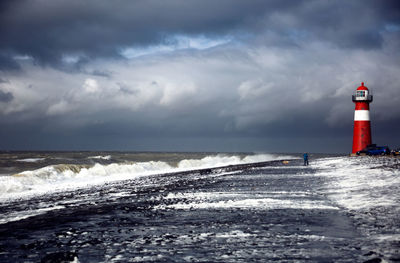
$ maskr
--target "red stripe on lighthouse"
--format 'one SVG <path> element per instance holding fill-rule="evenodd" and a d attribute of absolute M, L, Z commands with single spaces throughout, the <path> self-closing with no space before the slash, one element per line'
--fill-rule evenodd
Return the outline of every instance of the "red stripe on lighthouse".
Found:
<path fill-rule="evenodd" d="M 355 153 L 363 149 L 368 146 L 371 142 L 371 130 L 370 121 L 354 121 L 353 142 L 352 154 L 353 153 Z"/>
<path fill-rule="evenodd" d="M 356 102 L 355 110 L 357 111 L 358 110 L 369 110 L 369 102 Z"/>

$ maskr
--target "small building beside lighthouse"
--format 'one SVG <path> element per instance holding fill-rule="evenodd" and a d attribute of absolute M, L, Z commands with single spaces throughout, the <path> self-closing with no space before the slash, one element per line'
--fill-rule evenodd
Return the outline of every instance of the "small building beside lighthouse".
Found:
<path fill-rule="evenodd" d="M 354 95 L 352 95 L 352 100 L 355 104 L 354 122 L 353 139 L 352 152 L 353 154 L 365 148 L 372 143 L 371 134 L 371 129 L 369 109 L 369 105 L 372 101 L 373 97 L 371 92 L 366 86 L 365 87 L 363 81 L 360 86 L 356 90 Z"/>

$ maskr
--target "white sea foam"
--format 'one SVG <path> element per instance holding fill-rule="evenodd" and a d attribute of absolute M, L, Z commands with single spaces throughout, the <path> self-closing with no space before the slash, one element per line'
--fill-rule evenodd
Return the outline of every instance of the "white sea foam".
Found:
<path fill-rule="evenodd" d="M 56 210 L 66 208 L 63 206 L 53 206 L 51 207 L 41 208 L 33 210 L 20 211 L 6 214 L 2 214 L 0 217 L 0 224 L 3 224 L 9 222 L 17 221 L 31 217 L 46 213 L 47 212 L 52 210 Z"/>
<path fill-rule="evenodd" d="M 111 155 L 108 155 L 104 156 L 93 156 L 87 157 L 90 159 L 97 159 L 110 160 L 112 158 Z"/>
<path fill-rule="evenodd" d="M 339 208 L 326 200 L 312 200 L 305 198 L 297 198 L 300 197 L 311 197 L 313 193 L 305 192 L 286 192 L 279 191 L 275 192 L 264 192 L 260 193 L 248 192 L 206 192 L 184 193 L 177 193 L 179 194 L 169 193 L 164 199 L 181 199 L 185 202 L 168 205 L 160 205 L 155 207 L 155 209 L 182 209 L 186 210 L 195 209 L 230 209 L 234 208 L 247 209 L 285 209 L 289 208 L 296 209 L 330 209 L 337 210 Z"/>
<path fill-rule="evenodd" d="M 205 168 L 223 166 L 228 165 L 248 163 L 254 163 L 259 162 L 270 161 L 280 159 L 294 159 L 297 157 L 269 154 L 259 154 L 257 155 L 250 155 L 243 158 L 234 155 L 234 156 L 219 155 L 213 156 L 208 156 L 204 158 L 200 159 L 191 159 L 183 160 L 178 163 L 178 167 L 183 169 L 200 168 Z"/>
<path fill-rule="evenodd" d="M 157 209 L 164 209 L 169 208 L 190 210 L 191 209 L 229 209 L 233 208 L 252 209 L 316 209 L 328 209 L 337 210 L 338 208 L 329 204 L 324 201 L 298 200 L 283 199 L 265 198 L 247 198 L 245 199 L 237 200 L 215 201 L 203 201 L 199 203 L 194 202 L 192 203 L 188 202 L 169 205 L 161 205 L 154 208 Z"/>
<path fill-rule="evenodd" d="M 400 234 L 383 234 L 379 235 L 376 235 L 375 238 L 379 242 L 387 242 L 385 241 L 394 242 L 398 242 L 400 239 Z"/>
<path fill-rule="evenodd" d="M 238 238 L 242 237 L 246 238 L 248 237 L 252 237 L 255 235 L 251 234 L 242 232 L 244 231 L 238 230 L 233 230 L 229 232 L 216 233 L 215 236 L 217 238 Z"/>
<path fill-rule="evenodd" d="M 36 162 L 41 161 L 47 159 L 45 158 L 27 158 L 23 159 L 19 159 L 16 161 L 21 162 Z"/>
<path fill-rule="evenodd" d="M 396 189 L 400 189 L 400 172 L 396 169 L 383 169 L 382 166 L 387 159 L 363 158 L 339 157 L 341 158 L 328 158 L 315 161 L 314 165 L 320 170 L 314 175 L 327 177 L 328 183 L 323 187 L 322 191 L 326 193 L 330 198 L 344 208 L 355 210 L 386 206 L 389 207 L 391 206 L 398 207 L 399 201 L 399 197 Z M 393 160 L 395 163 L 399 160 Z"/>
<path fill-rule="evenodd" d="M 44 167 L 36 170 L 22 172 L 17 175 L 0 177 L 0 191 L 1 197 L 11 198 L 16 197 L 23 197 L 24 195 L 39 194 L 77 188 L 99 184 L 112 181 L 137 178 L 141 176 L 156 174 L 165 171 L 173 170 L 173 168 L 166 163 L 162 162 L 143 162 L 145 163 L 125 164 L 115 164 L 106 165 L 96 164 L 89 168 L 73 166 L 56 166 L 58 165 Z"/>
<path fill-rule="evenodd" d="M 140 162 L 128 164 L 122 163 L 115 163 L 107 165 L 96 164 L 91 167 L 75 165 L 54 165 L 45 167 L 35 170 L 22 172 L 17 175 L 0 177 L 0 200 L 17 198 L 66 190 L 101 184 L 107 182 L 139 178 L 137 177 L 146 176 L 171 172 L 175 172 L 237 164 L 284 159 L 295 158 L 290 156 L 282 156 L 270 154 L 260 154 L 247 156 L 243 158 L 235 155 L 231 156 L 223 155 L 208 156 L 202 159 L 193 159 L 183 160 L 178 163 L 177 167 L 174 167 L 165 162 L 158 161 Z M 102 158 L 108 158 L 108 156 L 99 156 Z"/>
<path fill-rule="evenodd" d="M 269 197 L 278 197 L 276 196 L 288 198 L 306 197 L 310 197 L 313 195 L 311 192 L 301 191 L 295 191 L 291 192 L 287 191 L 270 191 L 262 192 L 258 193 L 253 191 L 247 191 L 249 192 L 242 191 L 244 192 L 205 192 L 183 193 L 170 193 L 166 196 L 162 198 L 167 199 L 182 199 L 180 198 L 200 200 L 207 199 L 217 200 L 222 198 L 227 199 L 233 199 L 231 198 L 239 199 L 243 199 L 251 197 L 252 198 L 260 198 L 268 196 Z"/>

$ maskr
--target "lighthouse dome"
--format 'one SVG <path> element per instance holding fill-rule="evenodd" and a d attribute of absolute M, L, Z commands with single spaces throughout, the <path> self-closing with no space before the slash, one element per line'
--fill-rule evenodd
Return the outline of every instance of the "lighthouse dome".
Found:
<path fill-rule="evenodd" d="M 358 87 L 355 93 L 352 97 L 353 102 L 372 102 L 373 97 L 372 96 L 371 92 L 368 88 L 364 86 L 364 81 L 363 83 L 362 81 L 361 86 Z"/>
<path fill-rule="evenodd" d="M 364 90 L 368 91 L 368 88 L 364 86 L 364 81 L 363 83 L 362 81 L 361 86 L 358 87 L 357 90 Z"/>

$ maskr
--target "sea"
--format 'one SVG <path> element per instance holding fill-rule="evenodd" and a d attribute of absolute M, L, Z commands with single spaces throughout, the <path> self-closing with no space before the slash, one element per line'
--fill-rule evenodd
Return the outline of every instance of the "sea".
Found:
<path fill-rule="evenodd" d="M 400 157 L 352 157 L 345 155 L 309 154 L 309 166 L 303 166 L 302 154 L 235 153 L 113 152 L 0 152 L 0 262 L 370 262 L 400 262 Z"/>

